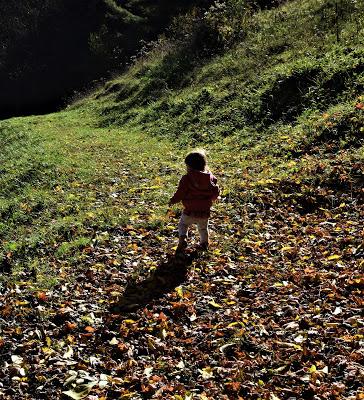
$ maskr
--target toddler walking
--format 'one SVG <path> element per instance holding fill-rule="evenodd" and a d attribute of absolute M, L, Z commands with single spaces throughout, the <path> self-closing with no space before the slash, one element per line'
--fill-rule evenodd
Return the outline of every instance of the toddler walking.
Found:
<path fill-rule="evenodd" d="M 210 215 L 210 210 L 213 203 L 219 196 L 219 189 L 216 177 L 208 170 L 206 154 L 203 150 L 190 152 L 186 157 L 185 162 L 187 169 L 187 174 L 183 175 L 179 183 L 177 190 L 168 203 L 170 206 L 181 201 L 184 207 L 178 226 L 179 238 L 178 246 L 176 252 L 183 251 L 187 246 L 187 242 L 188 230 L 191 225 L 196 224 L 200 235 L 200 246 L 203 250 L 208 248 L 209 240 L 208 224 Z"/>

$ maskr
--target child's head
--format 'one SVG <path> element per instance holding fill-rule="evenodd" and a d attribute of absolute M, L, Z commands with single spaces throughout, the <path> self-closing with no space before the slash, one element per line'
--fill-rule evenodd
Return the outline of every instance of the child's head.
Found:
<path fill-rule="evenodd" d="M 185 161 L 186 166 L 199 171 L 205 171 L 205 169 L 207 164 L 207 160 L 206 155 L 204 150 L 196 150 L 192 152 L 191 152 L 186 156 Z"/>

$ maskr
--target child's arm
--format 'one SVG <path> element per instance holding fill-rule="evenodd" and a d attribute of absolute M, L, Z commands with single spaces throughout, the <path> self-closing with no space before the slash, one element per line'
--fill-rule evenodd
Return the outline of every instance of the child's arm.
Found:
<path fill-rule="evenodd" d="M 169 201 L 169 206 L 173 205 L 184 199 L 187 191 L 187 185 L 186 178 L 184 175 L 180 180 L 178 187 L 176 191 L 172 197 Z"/>
<path fill-rule="evenodd" d="M 217 178 L 213 175 L 211 173 L 212 193 L 211 200 L 214 201 L 216 201 L 218 198 L 220 194 L 220 189 L 218 185 L 217 184 Z"/>

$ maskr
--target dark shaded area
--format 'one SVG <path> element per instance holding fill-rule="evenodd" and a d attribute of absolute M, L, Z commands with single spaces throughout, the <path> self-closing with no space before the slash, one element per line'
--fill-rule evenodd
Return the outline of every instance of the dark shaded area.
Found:
<path fill-rule="evenodd" d="M 317 68 L 312 70 L 306 70 L 301 72 L 297 72 L 290 76 L 285 77 L 275 82 L 272 88 L 265 93 L 262 97 L 263 106 L 262 109 L 266 110 L 268 119 L 273 122 L 280 120 L 287 122 L 293 121 L 297 116 L 301 114 L 306 105 L 305 102 L 305 96 L 315 83 L 314 81 L 320 71 Z"/>
<path fill-rule="evenodd" d="M 342 94 L 346 91 L 351 89 L 353 92 L 352 96 L 358 95 L 362 93 L 364 89 L 364 85 L 361 83 L 359 78 L 364 71 L 364 63 L 362 59 L 362 56 L 359 52 L 355 55 L 358 60 L 358 64 L 355 64 L 353 67 L 338 71 L 331 76 L 330 78 L 323 82 L 322 89 L 319 94 L 321 98 L 327 102 L 334 102 L 339 99 Z"/>
<path fill-rule="evenodd" d="M 95 85 L 97 81 L 123 69 L 130 58 L 141 47 L 143 42 L 152 40 L 165 29 L 175 15 L 186 11 L 192 6 L 207 6 L 212 0 L 159 0 L 155 1 L 141 0 L 58 0 L 52 1 L 28 0 L 21 2 L 14 0 L 0 3 L 0 119 L 18 115 L 45 113 L 56 110 L 66 104 L 66 99 L 74 95 L 76 91 L 85 90 Z"/>
<path fill-rule="evenodd" d="M 5 274 L 10 274 L 12 271 L 12 267 L 9 256 L 4 258 L 5 259 L 0 259 L 0 273 Z"/>
<path fill-rule="evenodd" d="M 117 313 L 135 311 L 143 307 L 151 301 L 158 299 L 167 293 L 172 291 L 186 280 L 187 276 L 187 267 L 192 264 L 193 261 L 197 256 L 199 252 L 195 251 L 194 252 L 172 255 L 168 257 L 167 261 L 161 263 L 151 275 L 146 279 L 140 282 L 129 282 L 119 302 L 113 305 L 111 309 L 111 313 Z"/>
<path fill-rule="evenodd" d="M 293 72 L 292 75 L 282 77 L 274 82 L 273 86 L 266 91 L 262 97 L 262 107 L 263 115 L 258 113 L 258 119 L 266 118 L 268 123 L 276 122 L 280 120 L 284 122 L 292 122 L 306 109 L 314 107 L 324 110 L 331 104 L 336 104 L 340 101 L 342 97 L 348 95 L 352 98 L 361 94 L 364 88 L 359 79 L 364 70 L 364 66 L 360 56 L 358 53 L 358 64 L 351 68 L 347 68 L 337 71 L 327 78 L 321 68 L 316 68 Z M 323 135 L 321 143 L 331 138 Z M 346 130 L 337 127 L 338 135 Z"/>

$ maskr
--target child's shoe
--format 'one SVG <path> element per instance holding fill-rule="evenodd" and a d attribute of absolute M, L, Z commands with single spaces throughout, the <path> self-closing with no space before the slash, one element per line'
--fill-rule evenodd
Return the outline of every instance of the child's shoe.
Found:
<path fill-rule="evenodd" d="M 176 251 L 176 254 L 184 252 L 184 251 L 187 247 L 187 241 L 184 239 L 183 239 L 179 241 Z"/>
<path fill-rule="evenodd" d="M 202 243 L 200 243 L 197 248 L 197 250 L 203 251 L 207 251 L 209 246 L 210 245 L 206 242 Z"/>

